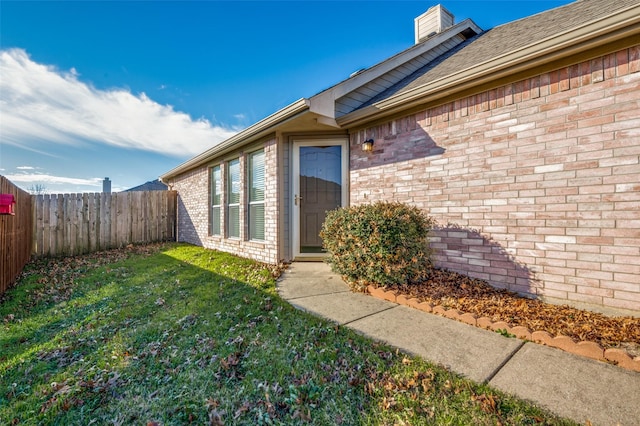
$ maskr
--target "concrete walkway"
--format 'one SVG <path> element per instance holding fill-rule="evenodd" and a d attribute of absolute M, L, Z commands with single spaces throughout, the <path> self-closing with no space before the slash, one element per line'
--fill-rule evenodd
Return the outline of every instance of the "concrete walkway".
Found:
<path fill-rule="evenodd" d="M 363 294 L 353 293 L 337 274 L 332 273 L 328 265 L 320 262 L 295 262 L 278 281 L 278 293 L 294 306 L 355 330 L 360 333 L 446 367 L 477 382 L 488 383 L 493 387 L 534 403 L 560 415 L 582 423 L 589 421 L 594 425 L 640 425 L 640 374 L 611 365 L 581 357 L 560 350 L 513 338 L 507 338 L 497 333 L 379 299 Z"/>

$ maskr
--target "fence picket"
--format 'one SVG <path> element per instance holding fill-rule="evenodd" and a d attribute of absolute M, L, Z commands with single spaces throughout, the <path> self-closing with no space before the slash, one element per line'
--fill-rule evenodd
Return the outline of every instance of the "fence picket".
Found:
<path fill-rule="evenodd" d="M 101 249 L 104 248 L 111 247 L 111 230 L 112 226 L 111 205 L 111 201 L 112 197 L 110 193 L 103 193 L 100 198 L 101 200 L 101 212 L 102 210 L 101 223 L 104 217 L 103 228 L 100 235 L 104 237 L 103 238 L 100 245 Z"/>
<path fill-rule="evenodd" d="M 50 209 L 50 195 L 44 193 L 43 198 L 43 205 L 42 217 L 43 225 L 42 223 L 43 228 L 48 228 L 50 225 L 49 215 L 48 213 Z M 43 236 L 43 242 L 42 240 L 43 248 L 43 252 L 49 254 L 50 252 L 50 236 L 47 232 Z"/>
<path fill-rule="evenodd" d="M 54 195 L 49 195 L 49 227 L 50 231 L 49 248 L 49 253 L 53 255 L 57 252 L 57 243 L 56 238 L 58 222 L 58 216 L 56 208 L 57 204 L 57 197 Z"/>
<path fill-rule="evenodd" d="M 64 205 L 64 198 L 62 194 L 58 194 L 56 198 L 57 204 L 56 208 L 58 217 L 58 221 L 56 229 L 56 250 L 55 255 L 62 255 L 65 249 L 64 240 L 64 236 L 66 220 Z"/>
<path fill-rule="evenodd" d="M 36 208 L 35 224 L 37 231 L 36 245 L 41 249 L 44 254 L 44 243 L 43 245 L 44 230 L 40 228 L 44 227 L 43 214 L 44 195 L 38 195 L 36 198 L 36 204 L 35 208 Z"/>

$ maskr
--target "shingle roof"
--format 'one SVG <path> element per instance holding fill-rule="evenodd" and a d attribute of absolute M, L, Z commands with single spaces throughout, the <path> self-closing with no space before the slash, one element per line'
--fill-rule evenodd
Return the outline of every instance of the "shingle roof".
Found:
<path fill-rule="evenodd" d="M 128 189 L 122 192 L 141 191 L 148 191 L 163 190 L 167 190 L 168 186 L 160 181 L 161 180 L 155 179 L 157 180 L 147 182 L 141 185 Z"/>
<path fill-rule="evenodd" d="M 501 56 L 578 27 L 587 23 L 612 14 L 633 5 L 640 4 L 640 0 L 578 0 L 573 3 L 505 24 L 486 31 L 471 39 L 422 68 L 361 106 L 365 107 L 392 96 L 406 92 L 420 86 L 430 83 L 464 69 L 468 69 Z"/>

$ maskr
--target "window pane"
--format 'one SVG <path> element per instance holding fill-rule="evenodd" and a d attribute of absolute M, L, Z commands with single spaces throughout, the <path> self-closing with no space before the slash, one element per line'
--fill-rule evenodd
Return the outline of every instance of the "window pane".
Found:
<path fill-rule="evenodd" d="M 264 200 L 265 174 L 265 156 L 264 151 L 260 151 L 252 154 L 249 158 L 249 185 L 250 189 L 249 194 L 249 202 L 262 201 Z"/>
<path fill-rule="evenodd" d="M 228 236 L 234 238 L 240 238 L 240 208 L 239 204 L 240 200 L 240 189 L 241 185 L 240 178 L 240 163 L 238 158 L 228 163 L 227 185 L 228 191 L 228 203 L 227 216 Z"/>
<path fill-rule="evenodd" d="M 228 185 L 228 193 L 229 191 L 228 200 L 228 204 L 236 204 L 240 202 L 240 189 L 241 185 L 240 178 L 240 164 L 238 159 L 229 162 Z"/>
<path fill-rule="evenodd" d="M 221 203 L 222 188 L 221 175 L 221 170 L 220 166 L 217 166 L 212 169 L 212 205 L 220 205 Z"/>
<path fill-rule="evenodd" d="M 265 240 L 264 205 L 262 202 L 261 204 L 254 204 L 250 205 L 249 211 L 250 217 L 250 238 L 256 240 Z"/>
<path fill-rule="evenodd" d="M 228 209 L 228 223 L 229 227 L 228 234 L 229 237 L 238 238 L 240 237 L 240 211 L 238 205 L 230 205 Z"/>
<path fill-rule="evenodd" d="M 265 152 L 262 150 L 250 154 L 248 158 L 248 170 L 249 180 L 248 184 L 249 190 L 249 238 L 252 240 L 264 240 L 264 199 L 265 177 Z"/>
<path fill-rule="evenodd" d="M 214 235 L 220 235 L 221 233 L 221 222 L 220 207 L 218 206 L 212 208 L 212 225 L 211 234 Z"/>
<path fill-rule="evenodd" d="M 220 224 L 221 218 L 220 211 L 220 207 L 222 191 L 221 172 L 220 166 L 216 166 L 211 169 L 211 200 L 210 225 L 210 235 L 221 235 Z"/>

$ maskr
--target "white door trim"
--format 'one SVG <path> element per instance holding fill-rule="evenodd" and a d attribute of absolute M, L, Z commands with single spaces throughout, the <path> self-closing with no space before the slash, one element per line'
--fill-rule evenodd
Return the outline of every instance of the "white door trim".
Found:
<path fill-rule="evenodd" d="M 293 259 L 306 259 L 326 257 L 326 254 L 312 253 L 300 253 L 300 202 L 295 202 L 300 193 L 300 147 L 307 146 L 341 146 L 341 174 L 342 184 L 341 205 L 344 207 L 348 205 L 349 191 L 349 181 L 348 177 L 349 167 L 349 144 L 348 138 L 333 138 L 329 139 L 301 139 L 293 141 L 292 168 L 292 192 L 291 190 L 292 223 L 291 232 Z"/>

